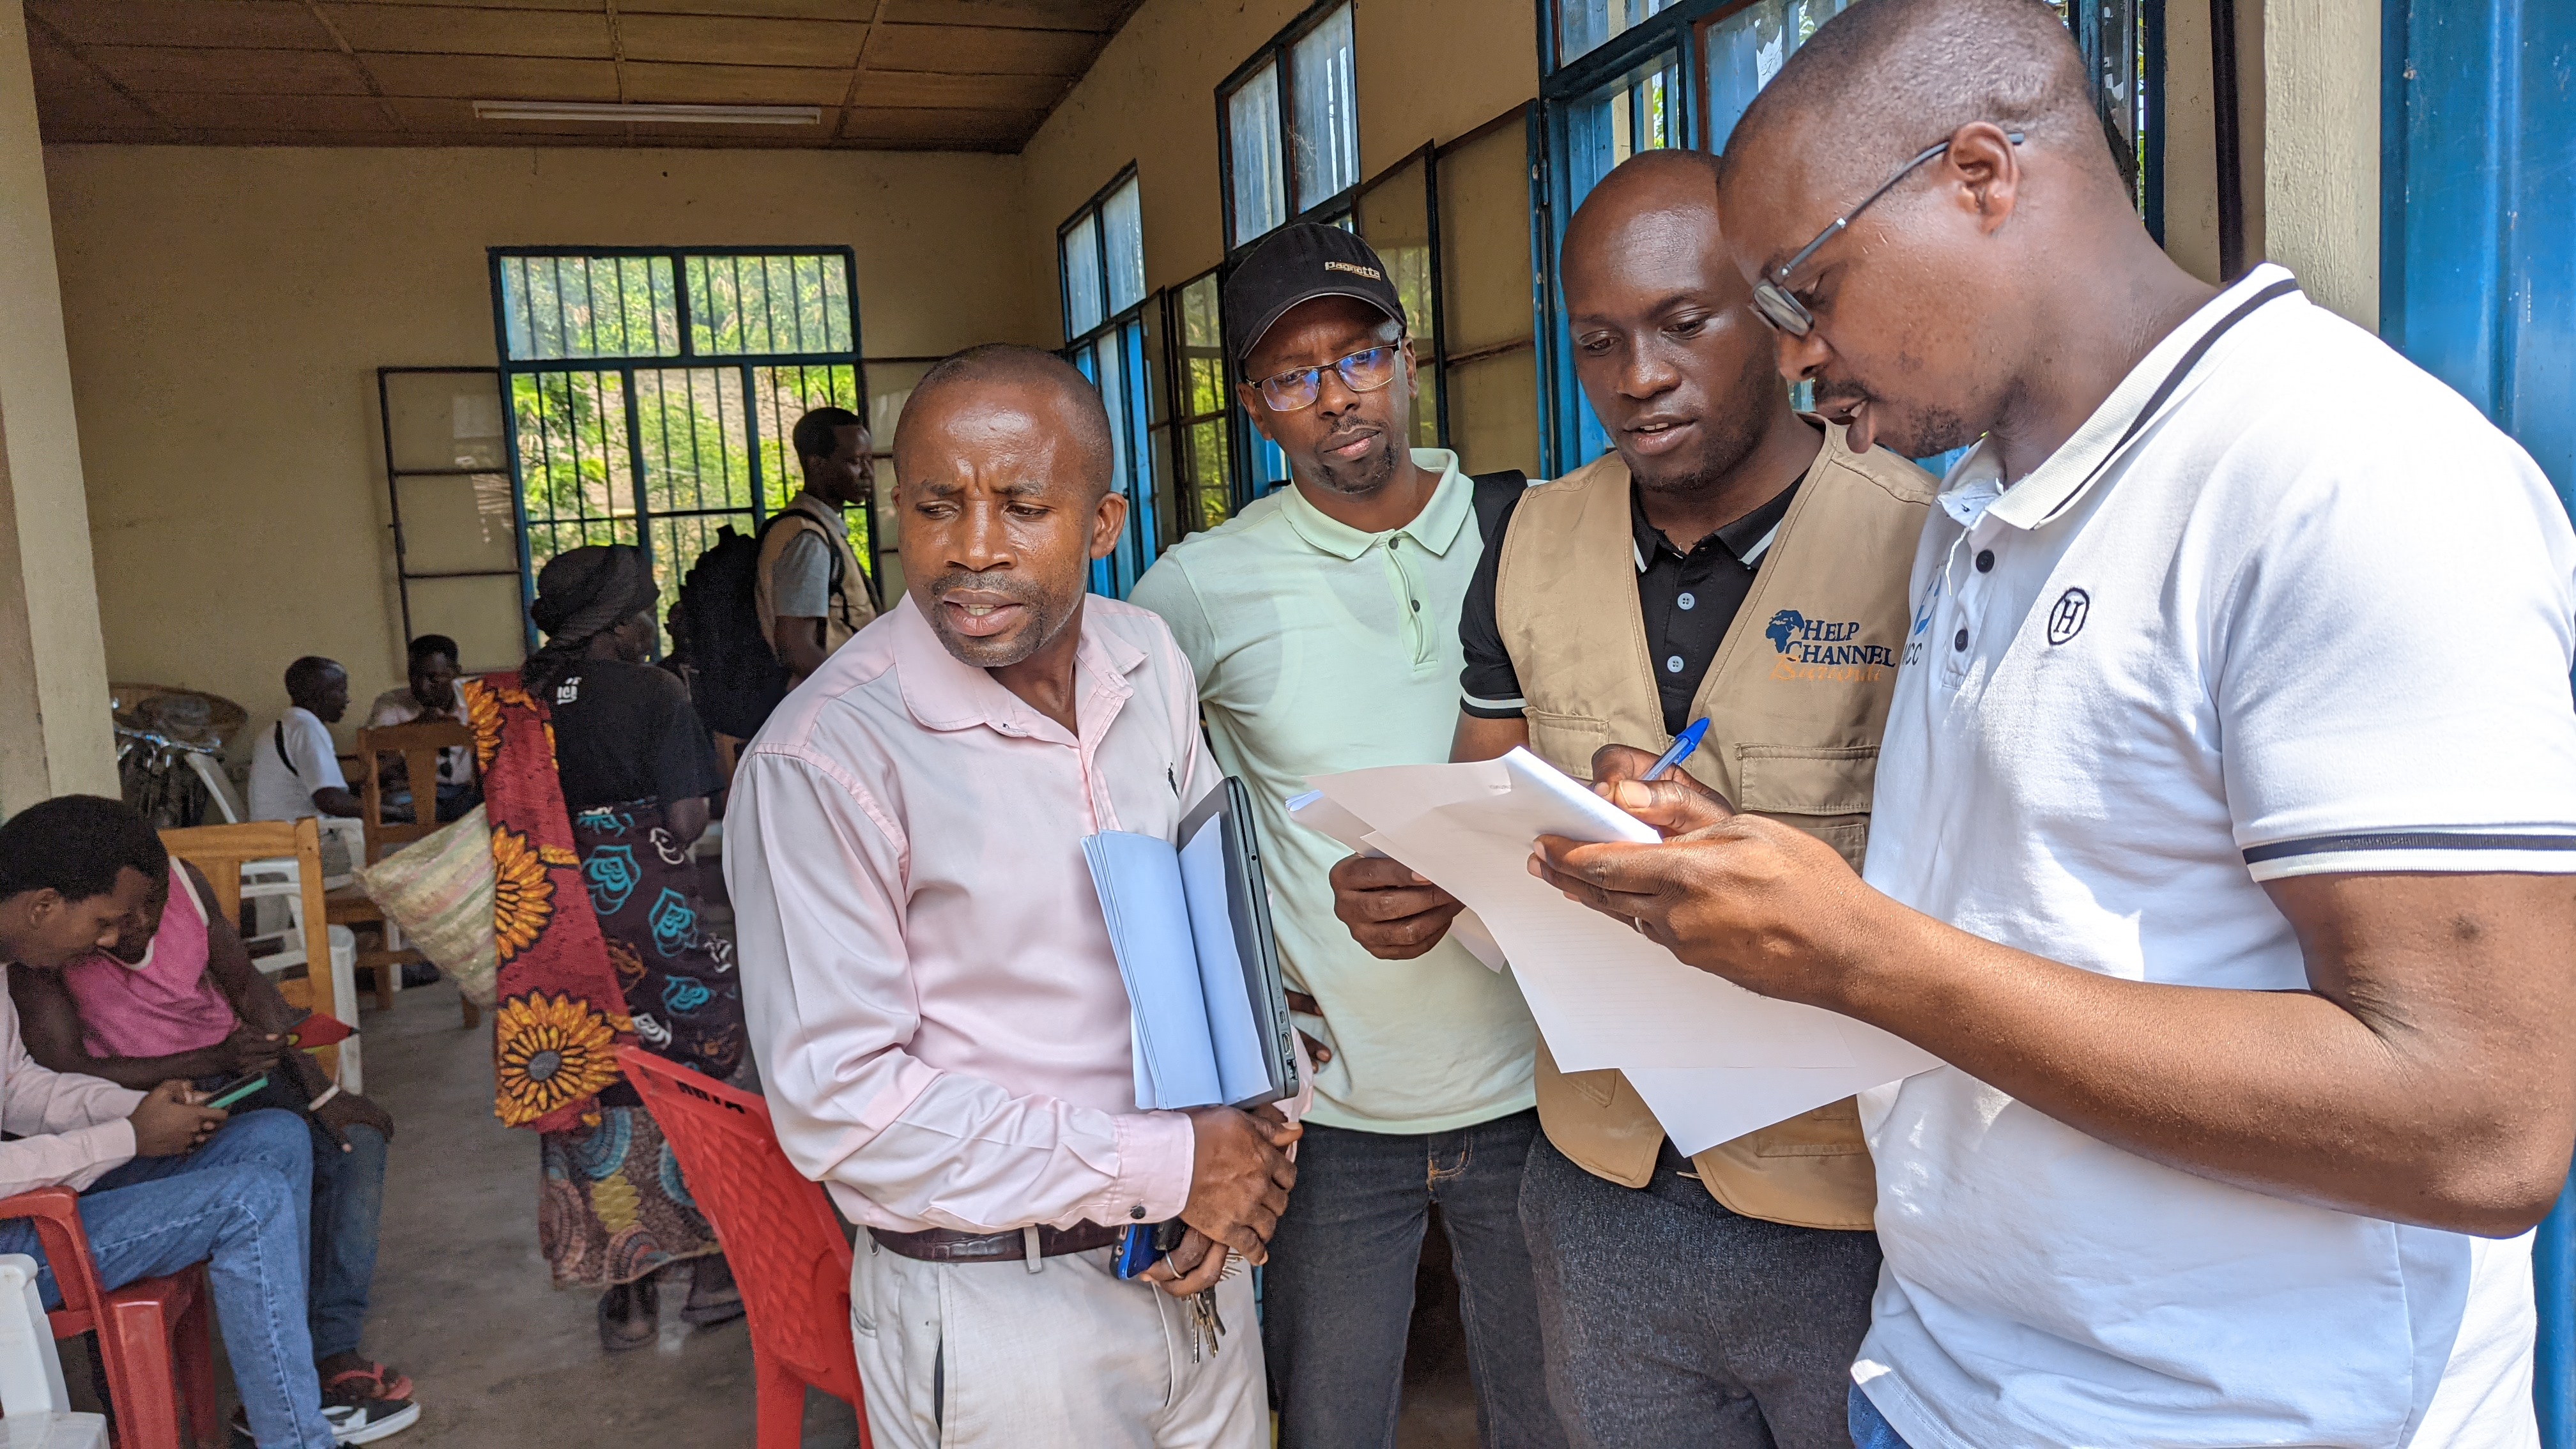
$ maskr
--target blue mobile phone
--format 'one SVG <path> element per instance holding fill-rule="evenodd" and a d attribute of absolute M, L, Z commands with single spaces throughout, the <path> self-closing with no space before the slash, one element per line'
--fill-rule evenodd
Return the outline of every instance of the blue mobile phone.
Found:
<path fill-rule="evenodd" d="M 1131 1224 L 1122 1229 L 1114 1275 L 1121 1280 L 1138 1277 L 1178 1245 L 1183 1234 L 1183 1225 L 1176 1219 L 1154 1224 Z"/>

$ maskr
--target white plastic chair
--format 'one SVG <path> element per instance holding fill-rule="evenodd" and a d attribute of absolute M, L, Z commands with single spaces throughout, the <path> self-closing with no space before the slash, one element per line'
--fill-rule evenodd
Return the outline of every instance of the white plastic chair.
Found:
<path fill-rule="evenodd" d="M 0 1255 L 0 1449 L 107 1449 L 107 1423 L 102 1415 L 72 1412 L 57 1349 L 37 1286 L 38 1263 L 32 1256 L 21 1254 Z"/>
<path fill-rule="evenodd" d="M 188 767 L 196 774 L 207 790 L 211 801 L 222 818 L 222 823 L 235 824 L 246 818 L 245 810 L 240 800 L 234 796 L 230 780 L 209 754 L 193 750 L 180 752 Z"/>

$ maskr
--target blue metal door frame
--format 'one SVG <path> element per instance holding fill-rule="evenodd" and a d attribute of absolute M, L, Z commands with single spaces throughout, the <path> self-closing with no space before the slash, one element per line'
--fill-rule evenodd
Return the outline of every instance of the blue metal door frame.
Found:
<path fill-rule="evenodd" d="M 2576 7 L 2565 0 L 2383 0 L 2381 331 L 2390 343 L 2477 404 L 2535 457 L 2564 502 L 2576 508 Z M 2539 1327 L 2533 1388 L 2546 1449 L 2576 1449 L 2576 1185 L 2570 1185 L 2536 1235 L 2534 1258 Z"/>

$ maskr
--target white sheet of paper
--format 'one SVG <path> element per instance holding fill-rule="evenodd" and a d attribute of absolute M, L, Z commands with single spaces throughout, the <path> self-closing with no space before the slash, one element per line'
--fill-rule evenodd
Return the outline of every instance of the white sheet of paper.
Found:
<path fill-rule="evenodd" d="M 1590 840 L 1651 840 L 1653 832 L 1523 750 L 1476 765 L 1393 767 L 1311 779 L 1336 826 L 1352 821 L 1375 827 L 1359 840 L 1438 882 L 1475 911 L 1507 954 L 1557 1062 L 1568 1071 L 1622 1068 L 1679 1144 L 1693 1152 L 1853 1093 L 1936 1065 L 1937 1060 L 1882 1031 L 1819 1009 L 1764 998 L 1690 967 L 1626 925 L 1567 899 L 1526 871 L 1531 841 L 1540 833 Z"/>
<path fill-rule="evenodd" d="M 1384 858 L 1385 852 L 1367 842 L 1370 829 L 1366 822 L 1315 789 L 1286 801 L 1292 821 L 1326 835 L 1358 854 Z M 1507 956 L 1490 929 L 1471 908 L 1454 917 L 1449 934 L 1489 969 L 1499 972 L 1508 968 Z"/>

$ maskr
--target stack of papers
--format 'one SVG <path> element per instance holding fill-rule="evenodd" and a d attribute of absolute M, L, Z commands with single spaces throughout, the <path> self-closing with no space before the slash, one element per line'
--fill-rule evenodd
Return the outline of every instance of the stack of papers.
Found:
<path fill-rule="evenodd" d="M 1656 842 L 1656 833 L 1524 749 L 1498 760 L 1450 765 L 1387 767 L 1309 779 L 1315 793 L 1292 803 L 1293 818 L 1357 850 L 1396 858 L 1463 901 L 1508 961 L 1558 1065 L 1569 1072 L 1613 1068 L 1623 1071 L 1680 1150 L 1691 1154 L 1852 1094 L 1938 1065 L 1937 1059 L 1883 1031 L 1821 1009 L 1764 998 L 1690 966 L 1625 923 L 1572 901 L 1527 872 L 1534 839 L 1543 833 L 1585 841 Z"/>

